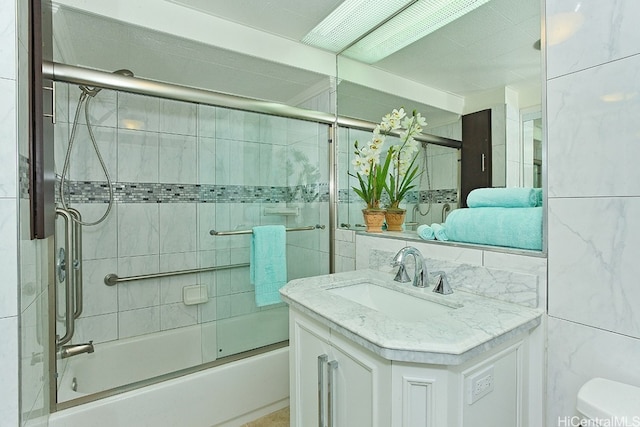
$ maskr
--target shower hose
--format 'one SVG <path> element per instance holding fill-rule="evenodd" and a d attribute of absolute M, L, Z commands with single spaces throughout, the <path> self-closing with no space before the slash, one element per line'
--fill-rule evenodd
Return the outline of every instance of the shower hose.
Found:
<path fill-rule="evenodd" d="M 106 178 L 109 195 L 109 199 L 107 208 L 102 217 L 95 221 L 91 222 L 82 221 L 72 216 L 73 220 L 84 226 L 92 226 L 97 225 L 104 221 L 111 211 L 114 199 L 112 184 L 108 171 L 98 146 L 91 126 L 89 110 L 90 101 L 98 91 L 88 91 L 81 87 L 82 92 L 76 109 L 73 123 L 65 158 L 60 184 L 60 198 L 62 206 L 66 209 L 69 209 L 65 197 L 65 182 L 69 169 L 71 154 L 76 134 L 79 116 L 83 103 L 84 105 L 85 117 L 87 129 L 96 154 Z"/>

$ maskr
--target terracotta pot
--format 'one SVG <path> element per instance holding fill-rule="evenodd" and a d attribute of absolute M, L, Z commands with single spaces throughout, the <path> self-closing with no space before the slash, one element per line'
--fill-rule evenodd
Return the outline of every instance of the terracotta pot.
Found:
<path fill-rule="evenodd" d="M 363 209 L 362 211 L 366 227 L 366 232 L 375 233 L 382 233 L 382 226 L 385 220 L 385 211 L 376 209 Z"/>
<path fill-rule="evenodd" d="M 402 209 L 388 209 L 386 212 L 385 217 L 387 225 L 387 231 L 403 231 L 402 226 L 405 220 L 406 210 Z"/>

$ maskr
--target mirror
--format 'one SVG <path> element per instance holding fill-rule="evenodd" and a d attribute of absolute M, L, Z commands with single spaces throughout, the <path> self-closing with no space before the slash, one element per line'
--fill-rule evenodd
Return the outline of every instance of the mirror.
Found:
<path fill-rule="evenodd" d="M 540 0 L 492 0 L 479 8 L 370 66 L 360 65 L 343 53 L 337 57 L 337 114 L 378 123 L 383 115 L 402 105 L 408 112 L 415 108 L 426 117 L 428 125 L 423 132 L 462 141 L 462 116 L 481 110 L 491 109 L 491 123 L 492 187 L 541 187 L 542 176 L 541 159 L 541 52 L 534 46 L 540 37 Z M 415 230 L 417 224 L 443 223 L 448 213 L 459 206 L 460 172 L 460 150 L 428 144 L 425 153 L 420 153 L 420 162 L 425 165 L 418 192 L 406 200 L 406 229 Z M 360 211 L 363 205 L 350 189 L 354 182 L 348 178 L 353 141 L 371 139 L 369 132 L 345 130 L 339 134 L 339 201 L 338 226 L 351 227 L 362 222 Z M 522 116 L 523 112 L 531 113 L 532 109 L 538 112 L 538 119 Z"/>
<path fill-rule="evenodd" d="M 103 70 L 129 68 L 138 77 L 192 87 L 208 89 L 244 97 L 269 101 L 333 114 L 334 107 L 327 94 L 333 91 L 333 76 L 296 67 L 208 44 L 204 38 L 199 41 L 123 21 L 67 5 L 63 2 L 54 8 L 54 61 L 62 63 Z M 180 24 L 176 23 L 175 30 L 186 31 Z M 153 12 L 159 15 L 163 12 L 159 9 Z M 332 60 L 329 69 L 334 69 Z"/>
<path fill-rule="evenodd" d="M 405 225 L 414 229 L 420 223 L 444 222 L 447 213 L 457 207 L 459 149 L 430 143 L 421 142 L 416 162 L 424 172 L 420 176 L 416 181 L 419 191 L 410 191 L 401 207 L 408 209 Z M 457 141 L 461 141 L 460 115 L 452 112 L 343 80 L 338 83 L 338 114 L 343 117 L 350 117 L 376 123 L 394 108 L 404 107 L 408 113 L 415 110 L 430 118 L 424 133 Z M 340 127 L 338 135 L 338 171 L 337 182 L 339 190 L 338 201 L 338 227 L 359 230 L 364 228 L 361 211 L 365 206 L 351 188 L 358 185 L 357 179 L 350 175 L 355 141 L 364 143 L 372 138 L 372 132 L 368 130 Z M 386 148 L 398 143 L 398 137 L 388 137 L 385 143 Z M 381 158 L 385 157 L 388 150 L 384 149 Z"/>

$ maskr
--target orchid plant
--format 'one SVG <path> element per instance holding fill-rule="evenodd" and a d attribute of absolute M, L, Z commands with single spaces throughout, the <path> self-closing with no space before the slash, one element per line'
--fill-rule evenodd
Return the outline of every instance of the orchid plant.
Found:
<path fill-rule="evenodd" d="M 426 125 L 426 120 L 421 115 L 414 110 L 411 116 L 404 116 L 401 124 L 402 132 L 400 132 L 400 144 L 391 146 L 388 152 L 388 157 L 391 157 L 392 170 L 389 176 L 389 184 L 385 184 L 385 188 L 390 200 L 389 209 L 399 209 L 399 205 L 406 195 L 406 193 L 415 187 L 413 181 L 419 174 L 419 167 L 415 164 L 418 156 L 418 143 L 414 137 L 422 132 L 423 127 Z"/>
<path fill-rule="evenodd" d="M 349 173 L 349 175 L 357 178 L 359 183 L 359 188 L 352 187 L 358 196 L 362 198 L 367 205 L 367 209 L 380 209 L 380 202 L 382 194 L 386 187 L 386 180 L 392 159 L 388 151 L 383 164 L 380 163 L 380 157 L 386 136 L 391 132 L 400 128 L 402 119 L 406 116 L 403 108 L 398 110 L 394 109 L 391 113 L 385 115 L 382 119 L 381 123 L 374 128 L 372 138 L 366 144 L 362 145 L 356 140 L 354 145 L 355 151 L 355 155 L 352 164 L 356 171 L 355 175 Z"/>
<path fill-rule="evenodd" d="M 368 209 L 379 209 L 383 191 L 389 195 L 390 201 L 390 208 L 398 208 L 400 203 L 408 191 L 416 186 L 411 183 L 418 175 L 418 167 L 415 163 L 418 151 L 418 144 L 414 137 L 421 132 L 426 123 L 425 119 L 418 113 L 414 112 L 408 117 L 403 108 L 399 108 L 385 115 L 373 131 L 372 139 L 363 145 L 355 141 L 355 154 L 352 164 L 356 171 L 355 175 L 349 173 L 349 175 L 358 178 L 360 188 L 352 187 L 356 194 L 364 200 Z M 395 131 L 400 131 L 400 143 L 392 146 L 388 149 L 383 163 L 379 162 L 386 136 Z"/>

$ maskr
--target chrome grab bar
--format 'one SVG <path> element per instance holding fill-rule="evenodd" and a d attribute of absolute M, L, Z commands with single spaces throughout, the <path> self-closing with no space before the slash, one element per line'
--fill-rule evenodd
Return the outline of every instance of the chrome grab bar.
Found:
<path fill-rule="evenodd" d="M 104 281 L 105 285 L 109 286 L 113 286 L 119 283 L 146 279 L 167 277 L 179 275 L 192 274 L 242 267 L 248 267 L 250 263 L 244 263 L 240 264 L 236 264 L 221 266 L 217 266 L 194 269 L 184 270 L 169 272 L 154 273 L 142 275 L 126 277 L 120 277 L 116 274 L 112 273 L 105 276 Z"/>
<path fill-rule="evenodd" d="M 69 342 L 72 338 L 75 326 L 75 304 L 74 289 L 71 282 L 71 275 L 68 271 L 64 278 L 65 286 L 65 335 L 61 338 L 57 338 L 56 345 L 59 347 Z M 56 216 L 60 216 L 64 219 L 65 227 L 65 243 L 66 251 L 64 257 L 64 265 L 66 269 L 72 268 L 72 250 L 69 250 L 74 239 L 73 236 L 72 214 L 64 209 L 56 208 Z M 57 296 L 57 288 L 56 293 Z M 57 311 L 57 303 L 56 308 Z"/>
<path fill-rule="evenodd" d="M 442 218 L 442 222 L 443 224 L 446 220 L 446 218 L 451 210 L 451 207 L 449 203 L 445 203 L 442 208 L 442 212 L 441 216 Z"/>
<path fill-rule="evenodd" d="M 227 231 L 222 231 L 210 230 L 209 234 L 215 236 L 232 235 L 236 235 L 251 234 L 254 232 L 251 230 Z M 287 228 L 284 230 L 288 232 L 293 231 L 303 231 L 319 229 L 325 229 L 325 225 L 317 224 L 313 226 L 308 226 L 289 228 Z"/>
<path fill-rule="evenodd" d="M 74 318 L 78 319 L 82 313 L 83 309 L 83 292 L 82 251 L 82 218 L 80 212 L 73 208 L 67 208 L 68 212 L 71 214 L 73 221 L 73 242 L 72 250 L 73 264 L 69 267 L 74 270 L 75 307 L 74 314 Z"/>

